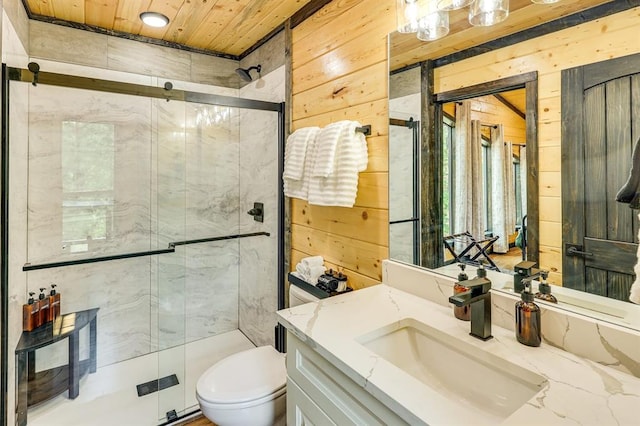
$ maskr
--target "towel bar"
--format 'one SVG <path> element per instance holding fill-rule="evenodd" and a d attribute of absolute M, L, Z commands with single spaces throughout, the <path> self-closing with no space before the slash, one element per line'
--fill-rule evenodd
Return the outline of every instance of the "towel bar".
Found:
<path fill-rule="evenodd" d="M 363 133 L 366 136 L 370 136 L 371 134 L 371 125 L 365 125 L 361 127 L 356 127 L 355 131 Z"/>

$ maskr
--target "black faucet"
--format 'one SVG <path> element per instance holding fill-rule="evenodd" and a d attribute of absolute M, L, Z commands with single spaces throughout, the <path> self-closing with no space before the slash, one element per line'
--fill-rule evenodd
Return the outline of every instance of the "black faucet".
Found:
<path fill-rule="evenodd" d="M 449 302 L 458 307 L 471 306 L 471 328 L 470 335 L 485 341 L 492 338 L 491 331 L 491 281 L 485 277 L 477 277 L 470 280 L 464 281 L 464 286 L 470 289 L 468 291 L 449 297 Z"/>
<path fill-rule="evenodd" d="M 538 274 L 540 270 L 536 268 L 537 264 L 531 261 L 522 261 L 514 266 L 515 271 L 514 278 L 514 293 L 520 294 L 524 289 L 524 285 L 523 280 L 531 276 Z"/>
<path fill-rule="evenodd" d="M 543 282 L 544 281 L 548 278 L 549 271 L 545 270 L 536 270 L 538 271 L 522 279 L 521 283 L 523 287 L 525 287 L 527 283 L 531 283 L 531 288 L 533 288 L 532 281 L 541 277 Z"/>

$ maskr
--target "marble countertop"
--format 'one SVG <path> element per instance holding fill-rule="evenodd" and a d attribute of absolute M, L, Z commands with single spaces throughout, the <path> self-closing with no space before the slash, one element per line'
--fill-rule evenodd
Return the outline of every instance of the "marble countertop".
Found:
<path fill-rule="evenodd" d="M 361 345 L 357 339 L 366 334 L 407 318 L 414 319 L 474 346 L 479 351 L 485 351 L 544 377 L 547 381 L 542 390 L 502 422 L 507 425 L 573 424 L 590 425 L 640 425 L 640 379 L 633 376 L 585 359 L 543 343 L 541 347 L 533 348 L 519 344 L 511 331 L 493 325 L 493 339 L 484 342 L 469 336 L 469 323 L 455 319 L 451 309 L 386 285 L 381 284 L 348 294 L 278 311 L 279 322 L 338 368 L 359 385 L 411 424 L 443 425 L 448 424 L 479 424 L 478 418 L 469 415 L 470 410 L 460 410 L 459 404 L 443 397 L 436 391 Z"/>

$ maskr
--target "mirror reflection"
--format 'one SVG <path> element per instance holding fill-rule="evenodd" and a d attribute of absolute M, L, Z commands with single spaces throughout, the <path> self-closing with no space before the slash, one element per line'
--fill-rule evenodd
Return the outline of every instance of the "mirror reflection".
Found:
<path fill-rule="evenodd" d="M 640 307 L 629 302 L 637 257 L 638 211 L 633 209 L 633 196 L 621 204 L 615 196 L 633 177 L 629 174 L 634 156 L 634 130 L 640 110 L 640 101 L 634 101 L 633 91 L 640 80 L 640 54 L 635 75 L 620 71 L 619 67 L 628 69 L 629 57 L 619 66 L 605 60 L 591 72 L 603 81 L 597 83 L 586 68 L 579 73 L 588 80 L 573 94 L 564 83 L 554 88 L 563 105 L 562 115 L 558 104 L 558 134 L 550 147 L 527 139 L 527 89 L 523 87 L 439 102 L 437 79 L 435 84 L 436 114 L 425 119 L 425 98 L 421 90 L 421 68 L 416 66 L 390 72 L 389 117 L 390 258 L 418 265 L 438 266 L 437 271 L 455 277 L 458 273 L 457 262 L 477 265 L 480 260 L 490 269 L 513 275 L 522 261 L 534 261 L 535 267 L 548 271 L 548 281 L 560 307 L 640 329 Z M 425 148 L 420 138 L 430 134 L 420 122 L 436 118 L 436 138 L 441 170 L 440 181 L 441 213 L 438 224 L 424 223 L 421 213 L 420 189 L 433 175 L 425 172 Z M 425 228 L 440 226 L 442 240 L 435 259 L 424 259 Z M 513 292 L 513 279 L 506 277 L 501 290 Z M 585 116 L 576 118 L 576 110 L 584 110 Z M 418 123 L 420 131 L 413 131 L 410 123 Z M 572 110 L 563 106 L 573 98 Z M 559 143 L 560 137 L 577 143 Z M 535 127 L 544 124 L 536 116 Z M 530 209 L 536 219 L 529 222 Z M 532 186 L 531 174 L 538 178 Z M 391 57 L 402 52 L 391 51 Z"/>
<path fill-rule="evenodd" d="M 525 89 L 505 92 L 443 104 L 442 141 L 441 145 L 443 177 L 442 183 L 444 263 L 453 261 L 474 264 L 483 261 L 487 268 L 505 272 L 513 271 L 515 265 L 526 258 L 526 231 L 523 226 L 526 221 L 526 143 Z"/>
<path fill-rule="evenodd" d="M 394 141 L 389 148 L 389 208 L 390 258 L 418 265 L 420 264 L 420 203 L 419 196 L 420 174 L 420 158 L 419 154 L 420 144 L 420 111 L 421 105 L 420 92 L 399 97 L 390 101 L 389 139 Z"/>

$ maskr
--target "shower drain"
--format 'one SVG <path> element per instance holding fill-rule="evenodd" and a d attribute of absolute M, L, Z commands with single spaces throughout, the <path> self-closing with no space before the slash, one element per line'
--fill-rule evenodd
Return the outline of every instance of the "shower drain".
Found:
<path fill-rule="evenodd" d="M 172 386 L 179 384 L 176 374 L 173 374 L 168 376 L 140 384 L 136 385 L 138 397 L 141 397 Z"/>

